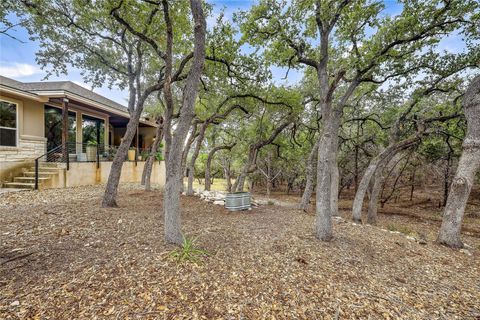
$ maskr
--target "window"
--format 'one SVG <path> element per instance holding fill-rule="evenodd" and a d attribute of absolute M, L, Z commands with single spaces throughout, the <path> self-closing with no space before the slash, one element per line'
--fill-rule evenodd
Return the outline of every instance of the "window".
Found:
<path fill-rule="evenodd" d="M 95 142 L 100 145 L 104 145 L 104 135 L 105 133 L 104 120 L 100 119 L 90 116 L 86 115 L 82 115 L 82 121 L 83 143 Z"/>
<path fill-rule="evenodd" d="M 62 145 L 62 133 L 63 125 L 62 110 L 59 108 L 49 106 L 45 106 L 45 133 L 47 140 L 47 150 L 51 150 L 61 145 Z M 72 111 L 69 111 L 68 116 L 68 145 L 70 153 L 75 153 L 76 133 L 76 113 Z"/>
<path fill-rule="evenodd" d="M 17 147 L 17 105 L 9 102 L 0 100 L 0 146 L 4 146 Z"/>

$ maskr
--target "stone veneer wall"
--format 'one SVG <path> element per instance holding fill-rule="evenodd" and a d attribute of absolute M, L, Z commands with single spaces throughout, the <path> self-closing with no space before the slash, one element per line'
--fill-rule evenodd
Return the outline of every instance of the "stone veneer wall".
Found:
<path fill-rule="evenodd" d="M 23 136 L 19 139 L 17 147 L 10 147 L 0 146 L 0 162 L 19 162 L 32 160 L 46 153 L 46 138 L 34 137 L 29 137 Z"/>
<path fill-rule="evenodd" d="M 33 160 L 46 153 L 46 138 L 37 137 L 21 136 L 18 142 L 18 147 L 10 147 L 0 146 L 0 188 L 3 182 L 11 182 L 15 176 L 19 176 L 26 167 L 33 165 Z"/>

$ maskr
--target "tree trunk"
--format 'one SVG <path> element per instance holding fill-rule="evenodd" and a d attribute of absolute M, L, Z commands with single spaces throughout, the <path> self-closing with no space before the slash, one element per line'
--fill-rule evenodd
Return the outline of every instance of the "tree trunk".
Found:
<path fill-rule="evenodd" d="M 339 216 L 338 206 L 339 192 L 339 170 L 337 161 L 336 156 L 335 158 L 332 162 L 332 175 L 331 186 L 332 190 L 331 197 L 331 212 L 332 216 Z"/>
<path fill-rule="evenodd" d="M 299 207 L 302 210 L 306 212 L 309 206 L 310 201 L 312 193 L 313 193 L 316 176 L 316 163 L 318 155 L 318 148 L 320 140 L 317 140 L 312 149 L 310 153 L 307 161 L 306 172 L 306 182 L 305 187 Z"/>
<path fill-rule="evenodd" d="M 263 140 L 257 143 L 250 145 L 249 150 L 249 155 L 246 163 L 235 183 L 233 187 L 233 192 L 243 192 L 244 188 L 245 181 L 247 174 L 254 172 L 256 169 L 256 163 L 257 155 L 259 150 L 267 145 L 271 144 L 280 133 L 291 123 L 292 119 L 290 114 L 286 121 L 277 127 L 272 133 L 269 138 Z"/>
<path fill-rule="evenodd" d="M 224 177 L 226 181 L 227 185 L 227 192 L 232 192 L 231 172 L 230 169 L 230 161 L 226 160 L 225 160 L 223 164 L 224 173 Z"/>
<path fill-rule="evenodd" d="M 242 171 L 236 180 L 232 188 L 233 192 L 243 192 L 244 190 L 245 181 L 247 173 Z"/>
<path fill-rule="evenodd" d="M 160 144 L 163 138 L 163 120 L 158 125 L 156 130 L 155 139 L 151 147 L 150 152 L 145 164 L 142 176 L 142 184 L 145 185 L 145 190 L 150 192 L 151 188 L 151 175 L 153 167 L 153 164 L 155 160 L 155 155 L 157 152 Z"/>
<path fill-rule="evenodd" d="M 370 196 L 367 217 L 367 223 L 372 225 L 376 225 L 377 221 L 377 207 L 378 199 L 384 180 L 383 172 L 384 166 L 379 166 L 375 172 L 373 180 L 373 184 Z"/>
<path fill-rule="evenodd" d="M 188 181 L 187 190 L 186 194 L 190 196 L 194 194 L 193 187 L 194 175 L 195 163 L 200 151 L 208 124 L 208 122 L 205 122 L 201 127 L 199 133 L 199 134 L 196 140 L 196 145 L 188 166 L 189 171 L 188 172 Z"/>
<path fill-rule="evenodd" d="M 171 140 L 171 145 L 169 149 L 164 200 L 165 224 L 165 239 L 167 243 L 181 244 L 183 240 L 181 229 L 180 202 L 180 193 L 181 187 L 180 180 L 182 176 L 182 156 L 183 146 L 191 124 L 194 117 L 194 107 L 198 92 L 198 88 L 205 61 L 205 36 L 206 24 L 201 0 L 189 0 L 194 21 L 194 51 L 192 65 L 187 77 L 185 86 L 183 92 L 183 99 L 181 113 L 174 133 Z"/>
<path fill-rule="evenodd" d="M 180 177 L 181 191 L 182 193 L 185 189 L 184 182 L 184 177 L 189 177 L 190 175 L 190 168 L 187 164 L 187 160 L 190 149 L 195 140 L 198 136 L 197 132 L 197 123 L 195 120 L 192 126 L 191 134 L 189 137 L 185 145 L 185 148 L 183 149 L 181 162 L 182 168 L 182 176 Z"/>
<path fill-rule="evenodd" d="M 390 145 L 374 158 L 370 162 L 359 184 L 355 197 L 352 210 L 352 218 L 354 222 L 361 223 L 361 218 L 363 203 L 366 194 L 372 178 L 376 171 L 378 166 L 401 150 L 405 149 L 417 143 L 420 139 L 420 135 L 415 135 L 414 137 L 408 138 L 399 142 L 390 144 Z"/>
<path fill-rule="evenodd" d="M 339 171 L 337 158 L 338 150 L 338 132 L 335 132 L 332 137 L 332 150 L 331 157 L 332 155 L 331 168 L 331 199 L 330 204 L 331 202 L 331 216 L 339 216 L 338 209 L 339 185 Z"/>
<path fill-rule="evenodd" d="M 453 150 L 447 138 L 447 141 L 446 141 L 449 146 L 449 151 L 447 155 L 446 167 L 444 175 L 444 185 L 443 200 L 442 204 L 444 208 L 445 207 L 447 202 L 448 196 L 448 192 L 450 185 L 450 172 L 452 164 L 452 156 Z"/>
<path fill-rule="evenodd" d="M 315 221 L 316 237 L 323 241 L 329 241 L 333 238 L 332 223 L 332 171 L 332 163 L 336 156 L 337 147 L 335 145 L 338 134 L 341 114 L 337 112 L 331 112 L 329 119 L 325 121 L 324 131 L 321 136 L 318 151 L 317 174 L 316 205 L 316 219 Z"/>
<path fill-rule="evenodd" d="M 451 247 L 464 247 L 460 238 L 461 226 L 465 209 L 475 177 L 477 171 L 480 165 L 480 76 L 476 76 L 473 80 L 466 92 L 463 99 L 463 103 L 467 125 L 467 133 L 463 145 L 463 151 L 459 163 L 455 177 L 452 182 L 445 209 L 442 223 L 437 241 Z"/>
<path fill-rule="evenodd" d="M 134 114 L 130 119 L 127 125 L 126 131 L 121 143 L 115 155 L 111 166 L 110 173 L 108 178 L 102 203 L 103 207 L 117 207 L 116 199 L 121 173 L 124 161 L 126 157 L 134 136 L 137 130 L 137 127 L 143 106 L 138 106 L 137 104 L 137 108 L 134 113 Z"/>
<path fill-rule="evenodd" d="M 231 150 L 235 144 L 235 143 L 231 145 L 225 145 L 214 147 L 209 153 L 207 159 L 205 171 L 205 189 L 206 191 L 210 191 L 211 185 L 211 177 L 210 179 L 211 165 L 212 161 L 215 154 L 217 152 L 224 149 L 229 150 Z"/>

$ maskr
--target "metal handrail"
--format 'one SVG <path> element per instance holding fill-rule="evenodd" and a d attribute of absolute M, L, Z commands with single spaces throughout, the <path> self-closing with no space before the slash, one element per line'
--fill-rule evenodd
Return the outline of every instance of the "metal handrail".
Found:
<path fill-rule="evenodd" d="M 69 168 L 69 160 L 68 153 L 66 159 L 63 159 L 63 154 L 60 160 L 61 161 L 56 161 L 57 159 L 51 157 L 55 154 L 60 150 L 63 152 L 65 145 L 66 144 L 62 144 L 50 150 L 44 154 L 34 159 L 35 165 L 35 180 L 34 189 L 38 191 L 39 171 L 39 160 L 43 158 L 45 158 L 48 162 L 50 158 L 51 160 L 56 160 L 50 162 L 59 162 L 61 163 L 66 162 L 67 166 L 67 171 Z"/>

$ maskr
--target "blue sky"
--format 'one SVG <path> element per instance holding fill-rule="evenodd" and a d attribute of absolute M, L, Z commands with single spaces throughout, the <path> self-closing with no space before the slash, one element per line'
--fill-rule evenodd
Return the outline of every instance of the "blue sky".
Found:
<path fill-rule="evenodd" d="M 17 28 L 12 34 L 23 42 L 12 39 L 6 36 L 0 35 L 0 75 L 6 76 L 24 82 L 35 81 L 39 81 L 43 79 L 45 75 L 45 71 L 41 70 L 35 61 L 35 54 L 39 49 L 38 43 L 29 40 L 26 31 L 21 28 Z M 255 0 L 217 0 L 209 2 L 214 4 L 214 16 L 207 19 L 207 24 L 210 25 L 215 22 L 215 17 L 223 9 L 226 18 L 231 19 L 235 11 L 240 10 L 246 10 L 254 4 Z M 275 81 L 280 84 L 293 84 L 300 80 L 302 73 L 291 69 L 287 80 L 283 80 L 285 75 L 286 69 L 273 67 L 272 72 Z M 128 95 L 127 91 L 111 90 L 104 87 L 95 89 L 94 91 L 122 104 L 126 104 Z M 80 74 L 80 70 L 70 68 L 68 74 L 57 77 L 50 77 L 49 80 L 69 80 L 90 89 L 90 85 L 85 83 Z M 459 36 L 453 36 L 442 41 L 440 47 L 442 50 L 455 51 L 461 50 L 464 46 Z M 385 13 L 393 15 L 401 11 L 401 6 L 394 0 L 385 0 L 386 8 Z"/>

